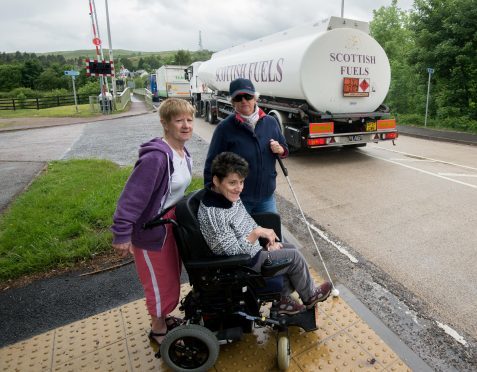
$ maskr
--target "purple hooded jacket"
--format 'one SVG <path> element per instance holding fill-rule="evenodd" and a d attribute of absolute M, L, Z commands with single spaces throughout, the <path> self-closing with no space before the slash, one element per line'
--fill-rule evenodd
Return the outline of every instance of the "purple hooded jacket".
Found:
<path fill-rule="evenodd" d="M 142 229 L 142 225 L 160 213 L 170 192 L 171 177 L 174 171 L 172 159 L 173 155 L 171 148 L 160 138 L 155 138 L 143 144 L 139 150 L 139 157 L 129 178 L 120 196 L 113 218 L 113 224 L 111 228 L 113 235 L 113 244 L 119 244 L 131 241 L 134 246 L 148 250 L 160 250 L 165 240 L 165 226 L 159 226 L 149 230 Z M 189 169 L 191 171 L 191 161 L 189 152 L 185 150 L 186 158 Z"/>

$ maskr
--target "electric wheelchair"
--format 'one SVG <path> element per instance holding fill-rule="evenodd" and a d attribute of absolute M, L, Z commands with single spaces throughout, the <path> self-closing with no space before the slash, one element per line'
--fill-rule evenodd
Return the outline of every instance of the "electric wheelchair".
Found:
<path fill-rule="evenodd" d="M 176 220 L 157 218 L 145 224 L 144 229 L 172 222 L 180 255 L 189 277 L 191 291 L 181 300 L 180 309 L 185 314 L 183 323 L 169 331 L 160 346 L 160 355 L 167 366 L 176 371 L 205 371 L 213 367 L 219 355 L 219 345 L 240 340 L 243 334 L 252 332 L 254 327 L 270 327 L 277 332 L 277 361 L 279 370 L 286 370 L 290 362 L 290 345 L 288 335 L 288 326 L 297 326 L 308 332 L 317 329 L 314 308 L 295 315 L 280 315 L 275 311 L 261 311 L 262 305 L 279 300 L 283 282 L 283 276 L 272 276 L 279 270 L 289 265 L 291 261 L 278 261 L 266 260 L 259 273 L 251 269 L 252 257 L 245 254 L 230 256 L 217 256 L 212 253 L 201 234 L 197 217 L 200 201 L 206 190 L 199 190 L 184 197 L 176 206 Z M 281 238 L 280 217 L 272 212 L 253 216 L 259 225 L 274 229 L 277 235 Z"/>

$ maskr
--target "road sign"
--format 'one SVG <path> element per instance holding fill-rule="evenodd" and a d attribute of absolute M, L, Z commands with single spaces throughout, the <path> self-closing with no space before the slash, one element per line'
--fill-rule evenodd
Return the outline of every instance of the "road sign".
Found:
<path fill-rule="evenodd" d="M 432 68 L 427 68 L 427 72 L 430 74 L 433 74 L 435 70 Z"/>
<path fill-rule="evenodd" d="M 94 37 L 92 41 L 95 46 L 97 46 L 101 45 L 101 39 L 97 37 Z"/>
<path fill-rule="evenodd" d="M 64 71 L 64 74 L 68 76 L 78 76 L 81 74 L 77 71 L 73 70 L 66 70 L 68 71 Z"/>

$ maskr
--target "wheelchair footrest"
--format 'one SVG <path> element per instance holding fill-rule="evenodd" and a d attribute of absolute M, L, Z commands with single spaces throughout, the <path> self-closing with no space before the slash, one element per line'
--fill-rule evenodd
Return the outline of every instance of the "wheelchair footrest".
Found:
<path fill-rule="evenodd" d="M 242 337 L 243 335 L 243 331 L 241 327 L 236 327 L 232 328 L 229 328 L 221 330 L 216 333 L 216 336 L 220 344 L 221 343 L 228 343 L 234 341 L 239 341 Z"/>
<path fill-rule="evenodd" d="M 318 310 L 316 306 L 311 309 L 309 309 L 304 312 L 293 315 L 284 315 L 279 319 L 287 326 L 297 326 L 301 328 L 307 332 L 314 331 L 318 329 L 316 319 L 316 313 Z"/>

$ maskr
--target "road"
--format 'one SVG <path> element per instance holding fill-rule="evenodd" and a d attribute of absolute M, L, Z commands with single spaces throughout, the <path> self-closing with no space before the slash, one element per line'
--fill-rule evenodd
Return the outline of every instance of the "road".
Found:
<path fill-rule="evenodd" d="M 383 298 L 384 293 L 395 287 L 397 307 L 404 307 L 402 318 L 408 318 L 419 326 L 419 317 L 440 323 L 448 332 L 457 331 L 455 337 L 463 342 L 477 338 L 477 260 L 476 256 L 477 238 L 477 147 L 401 136 L 394 147 L 391 142 L 369 145 L 361 149 L 329 150 L 294 154 L 285 161 L 291 183 L 302 207 L 317 235 L 324 234 L 333 242 L 325 249 L 343 250 L 342 259 L 350 261 L 347 270 L 355 270 L 365 262 L 375 266 L 380 275 L 371 275 L 369 286 L 360 285 L 365 302 L 370 287 L 374 287 L 374 298 Z M 295 205 L 287 180 L 283 176 L 278 177 L 277 194 Z M 215 127 L 198 119 L 195 132 L 209 140 Z M 376 289 L 376 276 L 386 276 Z M 346 273 L 338 273 L 337 280 L 345 280 Z M 346 283 L 358 291 L 358 285 Z"/>
<path fill-rule="evenodd" d="M 418 139 L 403 136 L 395 143 L 372 144 L 360 149 L 323 151 L 295 154 L 286 160 L 290 180 L 313 230 L 333 279 L 349 288 L 400 337 L 423 357 L 428 354 L 438 364 L 448 365 L 448 360 L 460 360 L 475 343 L 477 337 L 475 248 L 477 244 L 477 147 Z M 160 133 L 156 113 L 131 118 L 115 119 L 108 122 L 0 133 L 0 177 L 13 183 L 29 179 L 18 174 L 36 174 L 47 161 L 60 158 L 97 157 L 110 159 L 120 164 L 132 164 L 136 157 L 138 144 Z M 304 244 L 304 252 L 318 271 L 322 271 L 314 252 L 285 178 L 279 175 L 277 192 L 283 224 Z M 190 144 L 193 153 L 195 173 L 200 176 L 207 144 L 215 127 L 197 118 L 195 132 L 198 136 Z M 454 338 L 439 332 L 437 322 L 441 323 Z"/>

